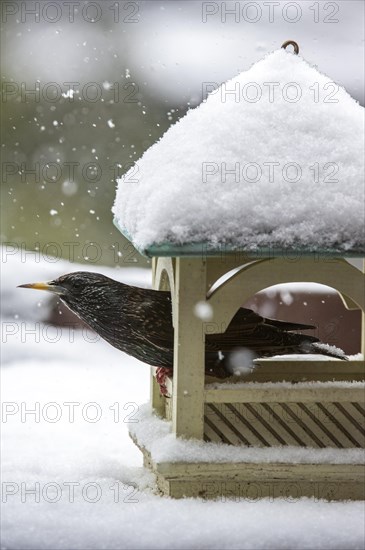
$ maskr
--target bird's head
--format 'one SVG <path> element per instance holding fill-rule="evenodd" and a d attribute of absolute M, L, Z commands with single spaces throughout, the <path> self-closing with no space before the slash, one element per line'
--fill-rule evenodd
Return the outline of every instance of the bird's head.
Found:
<path fill-rule="evenodd" d="M 20 288 L 28 288 L 49 291 L 57 295 L 75 312 L 81 313 L 80 309 L 91 309 L 103 305 L 103 301 L 107 299 L 113 292 L 114 287 L 119 286 L 120 288 L 121 284 L 101 274 L 89 272 L 74 272 L 62 276 L 54 280 L 46 282 L 41 282 L 19 285 Z"/>

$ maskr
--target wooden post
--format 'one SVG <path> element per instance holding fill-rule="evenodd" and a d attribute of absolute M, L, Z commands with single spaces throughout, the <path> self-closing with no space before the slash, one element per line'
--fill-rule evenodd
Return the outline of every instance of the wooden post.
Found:
<path fill-rule="evenodd" d="M 155 376 L 154 376 L 156 368 L 151 366 L 150 371 L 150 400 L 153 410 L 159 415 L 163 417 L 165 416 L 165 398 L 161 394 L 159 385 L 156 380 Z M 159 290 L 160 281 L 156 275 L 158 263 L 158 258 L 152 258 L 152 285 L 154 289 Z"/>
<path fill-rule="evenodd" d="M 203 439 L 204 426 L 204 383 L 205 371 L 204 367 L 205 355 L 205 338 L 202 321 L 194 313 L 194 308 L 198 302 L 206 300 L 206 262 L 200 258 L 178 258 L 176 262 L 174 304 L 174 365 L 173 388 L 173 432 L 179 437 Z"/>

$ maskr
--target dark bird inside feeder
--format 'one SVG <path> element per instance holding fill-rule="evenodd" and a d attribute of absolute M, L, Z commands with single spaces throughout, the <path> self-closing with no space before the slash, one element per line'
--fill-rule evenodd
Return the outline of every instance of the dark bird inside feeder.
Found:
<path fill-rule="evenodd" d="M 131 286 L 118 282 L 100 274 L 88 272 L 75 272 L 60 277 L 54 281 L 20 285 L 20 287 L 51 291 L 56 294 L 77 316 L 114 347 L 150 365 L 158 368 L 157 379 L 160 383 L 162 394 L 166 391 L 164 380 L 166 374 L 171 374 L 173 362 L 174 334 L 172 320 L 172 306 L 170 292 L 147 289 Z M 336 348 L 329 348 L 319 342 L 317 338 L 291 331 L 313 329 L 315 326 L 263 318 L 250 309 L 240 308 L 224 333 L 207 335 L 205 341 L 205 369 L 207 374 L 222 378 L 231 376 L 230 365 L 232 356 L 243 348 L 251 351 L 257 358 L 283 354 L 322 354 L 346 360 L 345 354 Z"/>

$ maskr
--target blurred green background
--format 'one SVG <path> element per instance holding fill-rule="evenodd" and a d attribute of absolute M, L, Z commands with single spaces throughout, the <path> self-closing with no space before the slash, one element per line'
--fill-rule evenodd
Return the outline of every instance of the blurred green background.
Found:
<path fill-rule="evenodd" d="M 133 100 L 116 102 L 113 98 L 113 91 L 103 90 L 105 101 L 91 102 L 75 95 L 73 101 L 63 97 L 55 103 L 25 101 L 19 100 L 21 91 L 3 106 L 2 138 L 6 146 L 3 151 L 2 206 L 3 210 L 2 229 L 4 241 L 16 243 L 32 250 L 38 247 L 46 255 L 58 255 L 79 261 L 97 261 L 105 264 L 138 262 L 143 264 L 143 258 L 133 252 L 120 233 L 114 228 L 111 210 L 115 195 L 116 179 L 151 145 L 159 138 L 169 125 L 165 105 L 140 92 L 135 92 L 137 85 L 131 79 L 131 86 L 125 89 L 120 79 L 120 94 L 134 93 Z M 89 86 L 89 92 L 97 92 L 97 88 Z"/>
<path fill-rule="evenodd" d="M 203 99 L 205 82 L 219 83 L 245 69 L 290 37 L 300 42 L 302 55 L 346 87 L 353 96 L 362 101 L 363 89 L 363 2 L 338 2 L 337 23 L 329 24 L 324 20 L 329 14 L 320 6 L 317 21 L 307 2 L 298 2 L 302 15 L 296 23 L 288 19 L 294 15 L 283 11 L 286 3 L 281 1 L 272 22 L 265 7 L 254 24 L 255 11 L 244 11 L 247 2 L 226 2 L 229 9 L 240 8 L 235 15 L 223 15 L 221 3 L 210 3 L 218 13 L 203 16 L 206 3 L 198 1 L 99 2 L 2 2 L 1 26 L 2 54 L 1 148 L 2 156 L 1 206 L 2 210 L 1 241 L 11 246 L 40 251 L 43 257 L 54 255 L 76 261 L 124 266 L 135 265 L 146 266 L 148 262 L 138 254 L 114 227 L 111 209 L 115 197 L 116 179 L 177 120 Z"/>

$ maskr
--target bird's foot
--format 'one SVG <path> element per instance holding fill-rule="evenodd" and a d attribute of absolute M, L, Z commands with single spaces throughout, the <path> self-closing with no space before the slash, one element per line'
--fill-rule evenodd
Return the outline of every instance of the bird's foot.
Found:
<path fill-rule="evenodd" d="M 172 369 L 163 367 L 158 367 L 156 370 L 156 379 L 160 387 L 160 391 L 161 395 L 166 396 L 168 396 L 168 392 L 166 384 L 166 379 L 172 375 Z"/>

